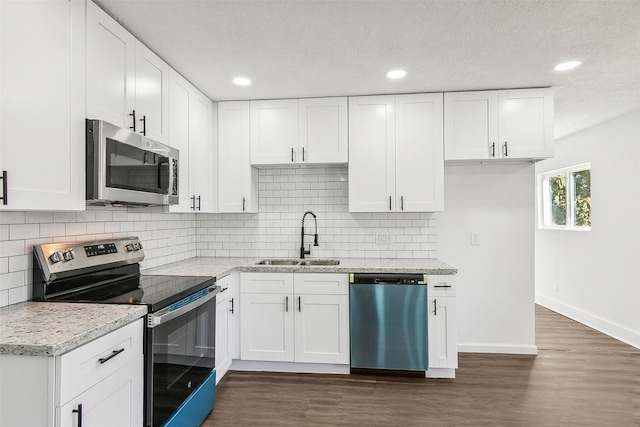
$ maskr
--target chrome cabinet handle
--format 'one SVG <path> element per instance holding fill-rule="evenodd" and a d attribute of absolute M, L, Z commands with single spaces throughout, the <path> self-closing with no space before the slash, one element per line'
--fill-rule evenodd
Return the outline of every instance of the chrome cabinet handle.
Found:
<path fill-rule="evenodd" d="M 3 190 L 3 194 L 0 198 L 3 202 L 2 203 L 3 205 L 7 205 L 8 203 L 7 193 L 8 189 L 7 178 L 7 172 L 8 171 L 4 170 L 2 171 L 2 175 L 0 178 L 3 182 L 2 186 Z"/>
<path fill-rule="evenodd" d="M 78 405 L 77 409 L 72 410 L 72 413 L 77 413 L 78 415 L 78 420 L 77 427 L 82 427 L 82 404 L 78 404 Z"/>
<path fill-rule="evenodd" d="M 98 360 L 100 364 L 103 364 L 115 357 L 123 352 L 124 352 L 125 348 L 122 348 L 118 350 L 113 350 L 111 354 L 108 356 L 103 358 L 99 358 Z"/>
<path fill-rule="evenodd" d="M 190 199 L 192 203 L 191 204 L 191 210 L 194 210 L 195 212 L 195 195 L 192 195 Z"/>
<path fill-rule="evenodd" d="M 132 129 L 134 133 L 135 131 L 136 133 L 136 115 L 135 110 L 133 110 L 131 111 L 133 112 L 128 115 L 132 117 L 132 126 L 129 127 L 129 129 Z"/>

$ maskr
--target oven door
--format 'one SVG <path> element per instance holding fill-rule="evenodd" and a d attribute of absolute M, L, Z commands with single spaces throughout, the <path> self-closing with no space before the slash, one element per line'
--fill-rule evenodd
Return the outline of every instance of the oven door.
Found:
<path fill-rule="evenodd" d="M 216 295 L 221 287 L 212 286 L 179 301 L 157 312 L 148 315 L 146 378 L 146 426 L 152 427 L 185 425 L 187 416 L 190 424 L 199 425 L 211 410 L 215 401 L 215 321 Z"/>

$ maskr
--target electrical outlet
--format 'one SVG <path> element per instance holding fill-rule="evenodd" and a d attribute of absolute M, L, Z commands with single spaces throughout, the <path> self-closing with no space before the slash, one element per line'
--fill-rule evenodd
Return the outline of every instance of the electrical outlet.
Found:
<path fill-rule="evenodd" d="M 479 233 L 475 232 L 471 232 L 470 235 L 470 244 L 474 246 L 479 246 L 480 244 L 480 237 Z"/>
<path fill-rule="evenodd" d="M 378 244 L 387 244 L 391 243 L 391 238 L 390 234 L 386 233 L 377 233 L 375 237 L 375 243 Z"/>

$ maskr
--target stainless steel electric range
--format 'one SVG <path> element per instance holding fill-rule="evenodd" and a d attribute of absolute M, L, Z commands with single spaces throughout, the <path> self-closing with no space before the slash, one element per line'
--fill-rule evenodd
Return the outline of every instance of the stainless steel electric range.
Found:
<path fill-rule="evenodd" d="M 216 296 L 220 290 L 213 277 L 141 275 L 139 262 L 144 259 L 144 250 L 137 236 L 98 241 L 45 244 L 34 246 L 33 257 L 33 299 L 38 301 L 119 304 L 145 304 L 148 308 L 145 336 L 145 427 L 199 426 L 215 404 L 215 320 Z"/>

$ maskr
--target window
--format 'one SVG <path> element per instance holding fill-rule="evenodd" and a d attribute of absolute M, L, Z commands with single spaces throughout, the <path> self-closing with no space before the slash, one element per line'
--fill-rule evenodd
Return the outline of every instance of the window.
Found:
<path fill-rule="evenodd" d="M 591 164 L 587 163 L 559 170 L 538 174 L 539 196 L 539 206 L 540 210 L 539 221 L 540 228 L 580 230 L 590 230 L 591 224 Z"/>

